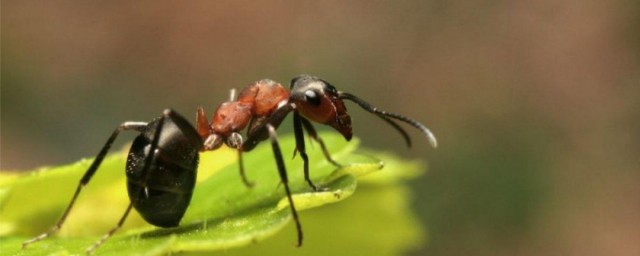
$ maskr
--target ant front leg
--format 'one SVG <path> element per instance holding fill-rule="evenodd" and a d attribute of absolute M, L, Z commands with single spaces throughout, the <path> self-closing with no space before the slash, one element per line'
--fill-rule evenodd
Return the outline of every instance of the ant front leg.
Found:
<path fill-rule="evenodd" d="M 273 151 L 276 162 L 281 180 L 285 190 L 292 214 L 296 226 L 298 237 L 298 247 L 302 245 L 303 238 L 303 234 L 301 224 L 292 197 L 288 182 L 288 179 L 281 150 L 280 149 L 275 128 L 271 124 L 267 123 L 266 125 L 268 130 L 271 141 Z"/>
<path fill-rule="evenodd" d="M 327 161 L 328 161 L 332 164 L 337 167 L 342 167 L 342 165 L 333 160 L 323 141 L 318 135 L 315 129 L 311 123 L 305 118 L 301 116 L 300 117 L 300 121 L 301 121 L 303 126 L 311 138 L 315 140 L 320 146 Z"/>
<path fill-rule="evenodd" d="M 304 176 L 307 183 L 312 187 L 314 191 L 318 190 L 316 186 L 313 183 L 310 178 L 309 171 L 309 161 L 308 157 L 306 153 L 304 137 L 301 120 L 302 117 L 297 113 L 299 112 L 294 112 L 293 116 L 294 126 L 294 132 L 296 143 L 296 149 L 300 154 L 300 155 L 303 160 L 303 164 Z"/>
<path fill-rule="evenodd" d="M 120 132 L 132 130 L 140 132 L 147 128 L 147 123 L 143 122 L 124 122 L 117 127 L 98 154 L 93 162 L 81 179 L 71 200 L 63 214 L 54 227 L 53 227 L 47 232 L 33 238 L 22 243 L 22 248 L 26 248 L 30 244 L 41 240 L 51 235 L 56 232 L 61 228 L 81 191 L 88 183 L 97 170 L 115 140 Z"/>

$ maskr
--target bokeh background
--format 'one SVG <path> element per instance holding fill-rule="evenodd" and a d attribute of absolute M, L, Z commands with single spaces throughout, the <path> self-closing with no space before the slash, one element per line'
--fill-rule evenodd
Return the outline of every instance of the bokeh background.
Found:
<path fill-rule="evenodd" d="M 411 131 L 416 145 L 406 150 L 400 136 L 375 117 L 350 104 L 356 133 L 368 147 L 387 149 L 401 155 L 429 161 L 429 172 L 411 183 L 413 206 L 429 236 L 421 248 L 405 252 L 409 255 L 640 255 L 640 6 L 635 0 L 496 1 L 51 1 L 1 1 L 2 74 L 1 93 L 1 170 L 21 170 L 67 163 L 95 155 L 115 126 L 124 120 L 149 120 L 170 106 L 193 120 L 194 110 L 201 105 L 211 113 L 219 103 L 227 99 L 229 90 L 262 78 L 271 78 L 287 85 L 290 78 L 301 73 L 312 73 L 389 111 L 403 113 L 427 124 L 436 134 L 441 146 L 433 151 L 417 131 Z M 132 139 L 132 133 L 117 141 L 120 148 Z M 291 132 L 290 125 L 282 125 L 281 133 Z"/>

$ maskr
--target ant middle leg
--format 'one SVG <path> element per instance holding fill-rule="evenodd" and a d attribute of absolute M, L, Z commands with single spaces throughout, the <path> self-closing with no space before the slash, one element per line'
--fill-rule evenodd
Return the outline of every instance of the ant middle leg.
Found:
<path fill-rule="evenodd" d="M 230 147 L 234 148 L 237 150 L 238 158 L 239 169 L 240 175 L 245 186 L 249 187 L 253 187 L 254 183 L 249 181 L 246 175 L 245 169 L 244 167 L 242 155 L 243 153 L 243 140 L 242 136 L 239 133 L 233 132 L 229 138 L 228 137 L 227 143 Z"/>
<path fill-rule="evenodd" d="M 241 148 L 242 147 L 238 148 L 237 147 L 238 159 L 239 169 L 242 180 L 245 185 L 245 186 L 249 187 L 249 188 L 254 186 L 255 185 L 253 182 L 249 181 L 246 175 L 245 169 L 244 167 L 243 160 L 242 156 L 243 152 Z"/>
<path fill-rule="evenodd" d="M 147 127 L 147 122 L 123 122 L 116 128 L 98 154 L 91 165 L 87 170 L 81 179 L 71 200 L 58 222 L 48 231 L 22 243 L 22 248 L 26 248 L 30 244 L 46 238 L 60 230 L 74 205 L 78 196 L 82 190 L 89 182 L 101 164 L 113 143 L 121 131 L 129 131 L 131 130 L 141 132 Z"/>

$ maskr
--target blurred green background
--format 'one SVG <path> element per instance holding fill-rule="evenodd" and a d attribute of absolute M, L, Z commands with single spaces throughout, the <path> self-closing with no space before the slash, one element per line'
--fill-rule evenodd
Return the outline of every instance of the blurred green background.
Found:
<path fill-rule="evenodd" d="M 439 139 L 440 147 L 433 151 L 417 131 L 412 131 L 415 147 L 406 149 L 400 136 L 378 119 L 349 103 L 356 135 L 362 138 L 364 146 L 386 149 L 408 157 L 427 159 L 429 166 L 427 174 L 412 182 L 414 208 L 428 234 L 420 250 L 407 251 L 407 255 L 640 255 L 640 47 L 640 2 L 631 0 L 503 1 L 130 1 L 30 1 L 2 0 L 1 19 L 2 82 L 1 87 L 1 170 L 31 169 L 43 165 L 59 165 L 95 155 L 115 126 L 126 120 L 148 121 L 169 106 L 193 119 L 196 107 L 203 106 L 210 113 L 228 97 L 228 91 L 262 78 L 271 78 L 288 87 L 289 78 L 301 73 L 315 74 L 385 110 L 406 114 L 428 125 Z M 134 137 L 132 133 L 117 142 L 119 148 Z M 289 121 L 279 131 L 291 132 Z"/>

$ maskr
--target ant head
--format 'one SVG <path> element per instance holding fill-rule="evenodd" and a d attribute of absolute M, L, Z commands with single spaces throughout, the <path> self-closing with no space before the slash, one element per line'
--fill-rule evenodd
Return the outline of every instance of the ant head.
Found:
<path fill-rule="evenodd" d="M 297 111 L 304 116 L 312 121 L 329 125 L 338 131 L 344 136 L 346 140 L 350 140 L 352 136 L 351 120 L 343 101 L 340 97 L 340 93 L 336 89 L 336 88 L 327 82 L 317 77 L 308 75 L 300 75 L 292 79 L 291 86 L 290 99 L 296 106 Z"/>

